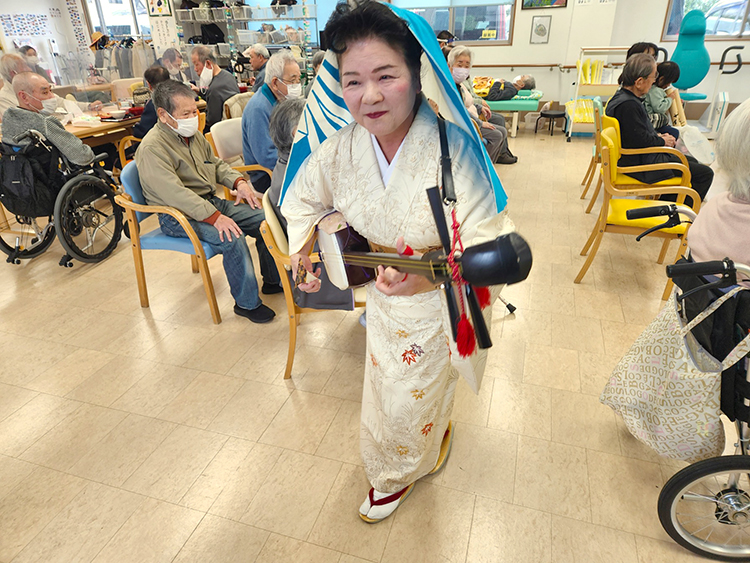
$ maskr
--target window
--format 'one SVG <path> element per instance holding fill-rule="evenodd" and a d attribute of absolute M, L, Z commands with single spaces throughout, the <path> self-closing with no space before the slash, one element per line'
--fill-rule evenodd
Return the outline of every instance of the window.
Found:
<path fill-rule="evenodd" d="M 750 37 L 750 20 L 748 16 L 750 6 L 748 0 L 670 0 L 663 39 L 676 39 L 678 35 L 683 16 L 691 10 L 700 10 L 706 15 L 706 33 L 707 38 L 729 39 L 735 37 Z"/>
<path fill-rule="evenodd" d="M 484 42 L 495 44 L 511 44 L 515 0 L 449 0 L 440 7 L 423 7 L 418 5 L 425 0 L 394 0 L 393 3 L 423 17 L 429 23 L 436 34 L 440 31 L 447 30 L 454 34 L 459 41 Z"/>
<path fill-rule="evenodd" d="M 92 32 L 99 31 L 114 39 L 139 36 L 150 37 L 151 33 L 147 10 L 145 4 L 145 0 L 86 0 L 85 6 L 88 14 Z"/>

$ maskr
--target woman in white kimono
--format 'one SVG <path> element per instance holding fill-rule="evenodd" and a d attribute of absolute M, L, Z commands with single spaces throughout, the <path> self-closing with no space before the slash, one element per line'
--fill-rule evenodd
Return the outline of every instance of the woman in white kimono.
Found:
<path fill-rule="evenodd" d="M 308 133 L 336 120 L 334 105 L 344 102 L 354 122 L 329 135 L 294 173 L 294 148 L 291 156 L 281 210 L 287 219 L 294 271 L 299 260 L 314 274 L 309 258 L 311 236 L 320 219 L 337 209 L 351 226 L 383 251 L 404 253 L 407 245 L 418 255 L 441 245 L 425 190 L 440 183 L 440 147 L 436 115 L 421 92 L 420 68 L 423 49 L 415 35 L 423 24 L 399 9 L 367 0 L 354 9 L 340 3 L 325 28 L 332 45 L 311 94 L 311 101 L 326 95 L 335 102 L 311 125 L 316 113 L 305 111 L 295 143 L 312 150 Z M 361 418 L 361 448 L 366 474 L 373 487 L 358 512 L 365 522 L 378 522 L 390 515 L 410 493 L 418 479 L 442 468 L 449 454 L 452 436 L 451 414 L 458 374 L 452 362 L 452 333 L 444 314 L 444 296 L 429 279 L 380 266 L 376 282 L 367 287 L 367 356 Z M 506 199 L 480 141 L 470 125 L 434 36 L 431 32 L 424 52 L 440 72 L 438 93 L 442 109 L 458 111 L 460 126 L 447 122 L 447 128 L 457 202 L 456 211 L 464 246 L 495 238 L 514 227 L 503 210 Z M 298 286 L 305 291 L 318 291 L 319 279 Z M 483 369 L 484 350 L 476 355 Z"/>

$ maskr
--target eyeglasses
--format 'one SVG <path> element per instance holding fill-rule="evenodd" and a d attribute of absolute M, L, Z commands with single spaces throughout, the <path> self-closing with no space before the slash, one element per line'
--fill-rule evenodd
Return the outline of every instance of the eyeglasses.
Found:
<path fill-rule="evenodd" d="M 280 79 L 283 83 L 288 84 L 299 84 L 301 83 L 301 79 L 302 78 L 298 77 L 293 78 L 295 79 L 287 80 L 283 78 Z"/>

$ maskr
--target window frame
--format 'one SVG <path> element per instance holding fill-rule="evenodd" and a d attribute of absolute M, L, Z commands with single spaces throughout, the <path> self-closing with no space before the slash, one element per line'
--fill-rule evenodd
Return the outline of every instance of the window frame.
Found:
<path fill-rule="evenodd" d="M 714 34 L 710 35 L 707 33 L 705 37 L 705 41 L 750 41 L 750 32 L 744 33 L 745 28 L 750 28 L 750 1 L 748 1 L 745 7 L 745 13 L 739 28 L 739 33 L 736 35 L 722 35 Z M 667 35 L 667 30 L 671 13 L 675 0 L 669 0 L 665 14 L 661 37 L 662 42 L 676 43 L 678 40 L 678 34 L 672 35 Z"/>
<path fill-rule="evenodd" d="M 133 27 L 130 29 L 134 29 L 138 32 L 130 35 L 135 38 L 148 39 L 153 39 L 153 32 L 147 36 L 141 33 L 141 28 L 139 23 L 134 0 L 125 0 L 115 4 L 130 6 Z M 109 0 L 92 0 L 95 6 L 97 14 L 97 18 L 102 26 L 102 32 L 111 38 L 122 37 L 119 35 L 109 35 L 111 25 L 106 22 L 101 4 L 103 2 L 114 3 Z M 82 0 L 82 4 L 84 12 L 84 16 L 90 36 L 96 31 L 94 24 L 89 12 L 89 4 L 88 0 Z"/>
<path fill-rule="evenodd" d="M 513 0 L 511 6 L 509 32 L 507 40 L 456 40 L 455 44 L 470 46 L 512 46 L 513 42 L 517 8 L 520 0 Z M 487 4 L 464 5 L 452 6 L 454 5 L 430 6 L 425 5 L 414 7 L 409 7 L 403 8 L 415 14 L 414 10 L 423 10 L 439 8 L 449 10 L 449 23 L 448 32 L 455 34 L 456 9 L 492 6 L 506 6 L 509 4 L 499 4 L 489 3 Z"/>

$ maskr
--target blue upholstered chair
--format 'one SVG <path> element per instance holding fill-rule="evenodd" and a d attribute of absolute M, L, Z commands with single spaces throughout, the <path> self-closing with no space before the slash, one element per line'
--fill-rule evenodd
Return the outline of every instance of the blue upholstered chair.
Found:
<path fill-rule="evenodd" d="M 705 46 L 706 22 L 705 15 L 699 10 L 693 10 L 684 15 L 681 25 L 676 48 L 672 55 L 671 60 L 680 66 L 680 79 L 673 85 L 680 90 L 680 96 L 682 100 L 689 101 L 706 99 L 707 95 L 699 93 L 682 92 L 698 85 L 706 76 L 710 68 L 710 56 Z"/>
<path fill-rule="evenodd" d="M 214 323 L 219 324 L 221 320 L 211 276 L 207 261 L 215 254 L 209 245 L 200 241 L 184 214 L 174 208 L 163 206 L 147 206 L 143 193 L 135 161 L 131 161 L 122 170 L 120 178 L 125 193 L 114 198 L 126 211 L 140 299 L 142 307 L 148 307 L 149 303 L 142 254 L 142 250 L 170 250 L 190 255 L 194 273 L 201 272 L 209 305 Z M 166 236 L 159 227 L 145 234 L 140 233 L 140 223 L 153 213 L 164 213 L 172 216 L 178 221 L 188 235 L 188 239 Z"/>

